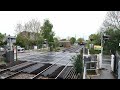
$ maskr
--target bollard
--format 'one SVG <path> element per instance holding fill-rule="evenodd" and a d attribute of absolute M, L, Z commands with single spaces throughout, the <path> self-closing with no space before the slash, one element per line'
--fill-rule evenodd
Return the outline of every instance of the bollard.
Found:
<path fill-rule="evenodd" d="M 102 54 L 100 52 L 99 57 L 99 61 L 100 63 L 99 62 L 100 66 L 100 70 L 102 67 Z"/>
<path fill-rule="evenodd" d="M 120 60 L 118 63 L 118 79 L 120 79 Z"/>
<path fill-rule="evenodd" d="M 83 78 L 84 79 L 86 79 L 86 63 L 84 66 Z"/>
<path fill-rule="evenodd" d="M 114 55 L 112 53 L 111 58 L 111 70 L 113 73 L 114 69 Z"/>

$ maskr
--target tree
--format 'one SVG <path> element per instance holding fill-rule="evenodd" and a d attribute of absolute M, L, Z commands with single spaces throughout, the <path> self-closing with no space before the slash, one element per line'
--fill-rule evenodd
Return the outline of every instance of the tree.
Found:
<path fill-rule="evenodd" d="M 5 35 L 4 34 L 0 33 L 0 46 L 4 44 L 3 39 L 4 41 Z"/>
<path fill-rule="evenodd" d="M 95 45 L 101 45 L 101 38 L 100 40 L 101 37 L 99 33 L 95 34 L 91 34 L 89 37 L 89 43 L 91 43 Z"/>
<path fill-rule="evenodd" d="M 70 38 L 70 43 L 73 44 L 75 43 L 76 39 L 73 37 Z"/>
<path fill-rule="evenodd" d="M 24 37 L 19 34 L 18 34 L 16 38 L 16 45 L 18 45 L 22 47 L 25 47 L 26 50 L 27 48 L 28 41 L 27 38 Z"/>
<path fill-rule="evenodd" d="M 109 11 L 107 14 L 106 18 L 103 23 L 104 28 L 106 29 L 107 28 L 111 28 L 119 30 L 120 28 L 120 11 Z"/>
<path fill-rule="evenodd" d="M 110 39 L 106 41 L 105 41 L 104 45 L 104 49 L 108 51 L 114 52 L 114 54 L 117 49 L 119 51 L 120 50 L 119 46 L 120 40 L 120 30 L 108 29 L 104 32 L 108 35 L 110 35 Z"/>
<path fill-rule="evenodd" d="M 54 46 L 53 46 L 55 49 L 56 51 L 56 47 L 59 47 L 59 42 L 58 38 L 54 37 Z"/>
<path fill-rule="evenodd" d="M 120 40 L 120 11 L 109 11 L 107 14 L 107 15 L 103 23 L 104 28 L 103 26 L 104 32 L 103 33 L 107 34 L 105 35 L 110 35 L 110 39 L 107 41 L 105 41 L 104 46 L 104 50 L 107 51 L 116 52 L 114 51 L 119 50 L 119 45 L 118 47 Z"/>
<path fill-rule="evenodd" d="M 83 43 L 84 39 L 83 38 L 79 38 L 77 39 L 78 43 Z"/>
<path fill-rule="evenodd" d="M 35 45 L 40 46 L 38 45 L 40 40 L 39 39 L 41 38 L 39 38 L 41 34 L 40 33 L 40 28 L 41 30 L 40 26 L 41 28 L 40 23 L 38 20 L 33 19 L 29 21 L 23 25 L 21 24 L 17 24 L 17 25 L 15 30 L 17 35 L 19 35 L 19 33 L 22 37 L 17 37 L 20 39 L 21 38 L 22 41 L 23 37 L 22 39 L 23 36 L 24 38 L 27 42 L 25 46 L 27 46 L 29 49 L 29 46 L 31 46 Z"/>
<path fill-rule="evenodd" d="M 50 51 L 52 51 L 52 48 L 54 40 L 53 38 L 55 34 L 52 30 L 53 26 L 50 22 L 49 20 L 45 20 L 43 26 L 41 28 L 41 34 L 43 37 L 43 38 L 47 40 L 48 44 L 49 48 L 50 46 Z"/>
<path fill-rule="evenodd" d="M 78 55 L 72 57 L 73 67 L 74 65 L 75 70 L 77 73 L 78 74 L 79 72 L 82 78 L 83 72 L 83 60 L 82 55 L 78 54 Z"/>
<path fill-rule="evenodd" d="M 16 26 L 15 30 L 16 34 L 16 35 L 22 32 L 23 32 L 23 28 L 22 24 L 18 23 Z"/>
<path fill-rule="evenodd" d="M 43 36 L 40 35 L 38 41 L 39 45 L 38 43 L 38 48 L 42 48 L 42 47 L 44 40 Z"/>

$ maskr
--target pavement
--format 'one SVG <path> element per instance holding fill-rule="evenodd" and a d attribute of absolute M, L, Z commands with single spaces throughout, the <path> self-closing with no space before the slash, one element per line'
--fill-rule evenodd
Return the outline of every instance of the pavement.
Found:
<path fill-rule="evenodd" d="M 92 76 L 91 79 L 115 79 L 115 78 L 112 73 L 111 70 L 111 68 L 110 61 L 111 63 L 110 58 L 103 58 L 103 63 L 102 61 L 103 65 L 102 63 L 102 68 L 103 69 L 99 70 L 99 74 L 101 75 L 96 76 Z"/>
<path fill-rule="evenodd" d="M 115 78 L 112 73 L 111 70 L 110 64 L 103 64 L 102 67 L 104 69 L 100 70 L 100 75 L 92 77 L 90 78 L 93 79 L 115 79 Z"/>

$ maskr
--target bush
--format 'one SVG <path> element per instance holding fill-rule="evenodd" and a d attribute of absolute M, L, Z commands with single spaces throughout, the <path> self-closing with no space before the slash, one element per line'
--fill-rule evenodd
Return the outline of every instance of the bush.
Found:
<path fill-rule="evenodd" d="M 97 54 L 102 53 L 100 52 L 102 51 L 98 50 L 91 49 L 89 50 L 90 54 Z"/>
<path fill-rule="evenodd" d="M 81 55 L 80 54 L 76 56 L 74 56 L 72 57 L 73 65 L 77 73 L 78 75 L 78 73 L 82 74 L 83 72 L 83 60 Z"/>
<path fill-rule="evenodd" d="M 103 54 L 108 55 L 112 54 L 109 52 L 111 51 L 106 50 L 103 50 Z"/>
<path fill-rule="evenodd" d="M 55 53 L 56 52 L 59 52 L 60 50 L 60 48 L 54 48 Z"/>

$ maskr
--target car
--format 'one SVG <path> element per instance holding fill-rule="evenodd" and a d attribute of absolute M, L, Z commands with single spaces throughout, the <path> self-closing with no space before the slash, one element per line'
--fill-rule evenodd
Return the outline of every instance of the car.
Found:
<path fill-rule="evenodd" d="M 25 49 L 19 46 L 17 46 L 17 51 L 20 52 L 24 52 L 25 50 Z"/>
<path fill-rule="evenodd" d="M 2 47 L 0 47 L 0 51 L 4 52 L 6 50 Z"/>

